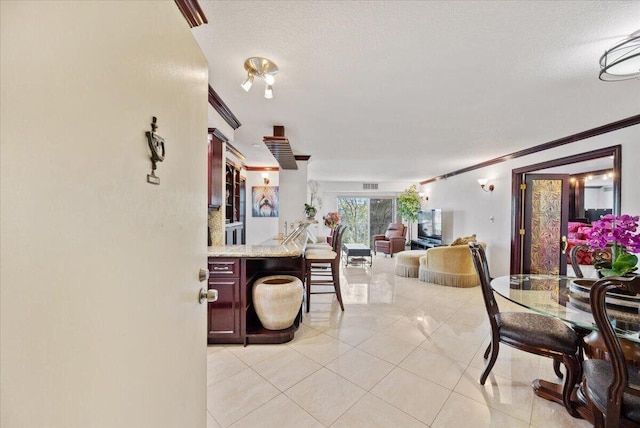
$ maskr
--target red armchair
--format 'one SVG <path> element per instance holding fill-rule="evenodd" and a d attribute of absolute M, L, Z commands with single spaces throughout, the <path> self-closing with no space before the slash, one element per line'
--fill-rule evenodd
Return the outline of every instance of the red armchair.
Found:
<path fill-rule="evenodd" d="M 373 235 L 374 249 L 374 254 L 380 252 L 384 254 L 388 254 L 392 257 L 396 253 L 404 250 L 406 238 L 405 240 L 407 230 L 405 225 L 401 223 L 390 223 L 385 234 L 383 235 Z"/>

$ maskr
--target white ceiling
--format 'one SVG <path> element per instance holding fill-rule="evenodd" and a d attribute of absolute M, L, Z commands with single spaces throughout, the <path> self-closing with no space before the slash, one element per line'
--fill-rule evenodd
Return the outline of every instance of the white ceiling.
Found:
<path fill-rule="evenodd" d="M 640 28 L 640 2 L 531 1 L 483 2 L 447 1 L 199 1 L 210 23 L 192 30 L 208 59 L 210 83 L 243 125 L 235 131 L 234 145 L 245 154 L 247 165 L 260 166 L 278 165 L 262 142 L 262 136 L 272 135 L 272 125 L 283 125 L 295 154 L 312 155 L 307 175 L 315 180 L 381 182 L 422 180 L 640 113 L 640 81 L 606 82 L 598 81 L 598 61 L 605 49 Z M 279 66 L 272 101 L 263 98 L 264 86 L 257 78 L 249 94 L 239 87 L 246 75 L 243 66 L 245 58 L 264 55 Z"/>

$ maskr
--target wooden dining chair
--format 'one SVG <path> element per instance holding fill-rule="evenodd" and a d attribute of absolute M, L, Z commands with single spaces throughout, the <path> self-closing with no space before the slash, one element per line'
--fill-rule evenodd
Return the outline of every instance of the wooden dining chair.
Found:
<path fill-rule="evenodd" d="M 575 275 L 578 278 L 584 278 L 584 275 L 580 266 L 580 260 L 586 258 L 588 264 L 594 265 L 593 264 L 598 262 L 611 261 L 611 251 L 608 249 L 594 249 L 585 244 L 580 244 L 573 247 L 570 251 L 570 262 Z"/>
<path fill-rule="evenodd" d="M 640 427 L 640 382 L 638 368 L 627 364 L 621 344 L 608 317 L 605 298 L 607 291 L 620 291 L 634 293 L 640 293 L 640 276 L 629 278 L 603 278 L 592 285 L 590 292 L 590 303 L 594 319 L 606 346 L 610 361 L 591 359 L 583 362 L 584 382 L 583 388 L 589 399 L 594 416 L 594 426 L 611 428 L 616 427 Z"/>
<path fill-rule="evenodd" d="M 562 363 L 566 370 L 562 394 L 562 400 L 568 412 L 574 416 L 578 416 L 577 411 L 571 401 L 571 395 L 576 383 L 580 379 L 581 365 L 581 355 L 579 347 L 580 337 L 573 329 L 558 319 L 540 314 L 524 312 L 501 312 L 496 301 L 490 285 L 491 280 L 486 255 L 483 247 L 476 242 L 471 242 L 469 246 L 479 279 L 485 305 L 488 314 L 491 327 L 491 342 L 484 354 L 485 359 L 490 358 L 487 362 L 479 381 L 483 386 L 497 359 L 500 342 L 523 351 L 551 358 L 557 363 Z"/>
<path fill-rule="evenodd" d="M 315 249 L 310 249 L 305 251 L 305 273 L 306 303 L 306 312 L 310 311 L 310 300 L 311 294 L 336 294 L 338 302 L 342 311 L 344 311 L 344 307 L 342 299 L 340 281 L 340 264 L 342 240 L 344 233 L 347 228 L 347 225 L 338 225 L 335 232 L 331 250 Z M 333 286 L 333 291 L 327 291 L 325 287 L 320 291 L 312 291 L 313 286 Z M 325 268 L 328 267 L 329 273 Z"/>

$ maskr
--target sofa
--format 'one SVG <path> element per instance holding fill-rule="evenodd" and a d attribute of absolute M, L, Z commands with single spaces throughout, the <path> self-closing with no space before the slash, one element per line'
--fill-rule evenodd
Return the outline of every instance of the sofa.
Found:
<path fill-rule="evenodd" d="M 428 249 L 425 255 L 420 258 L 420 262 L 418 278 L 423 281 L 447 286 L 465 288 L 474 287 L 480 284 L 479 278 L 474 265 L 468 244 L 464 244 L 436 247 Z M 485 243 L 480 243 L 483 248 L 487 248 Z"/>

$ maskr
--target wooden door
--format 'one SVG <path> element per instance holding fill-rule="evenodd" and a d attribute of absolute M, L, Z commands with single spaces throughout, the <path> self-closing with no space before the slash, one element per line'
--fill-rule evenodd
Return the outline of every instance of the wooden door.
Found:
<path fill-rule="evenodd" d="M 568 223 L 569 201 L 569 174 L 525 174 L 524 203 L 524 232 L 521 236 L 523 255 L 523 266 L 522 273 L 551 274 L 566 274 L 566 241 Z"/>
<path fill-rule="evenodd" d="M 103 2 L 0 2 L 1 99 L 0 194 L 2 267 L 0 271 L 1 362 L 0 427 L 206 427 L 206 304 L 198 304 L 199 268 L 206 268 L 207 128 L 207 62 L 174 2 L 125 1 Z M 155 115 L 159 133 L 166 141 L 166 155 L 155 171 L 160 185 L 146 183 L 152 167 L 146 134 Z"/>

